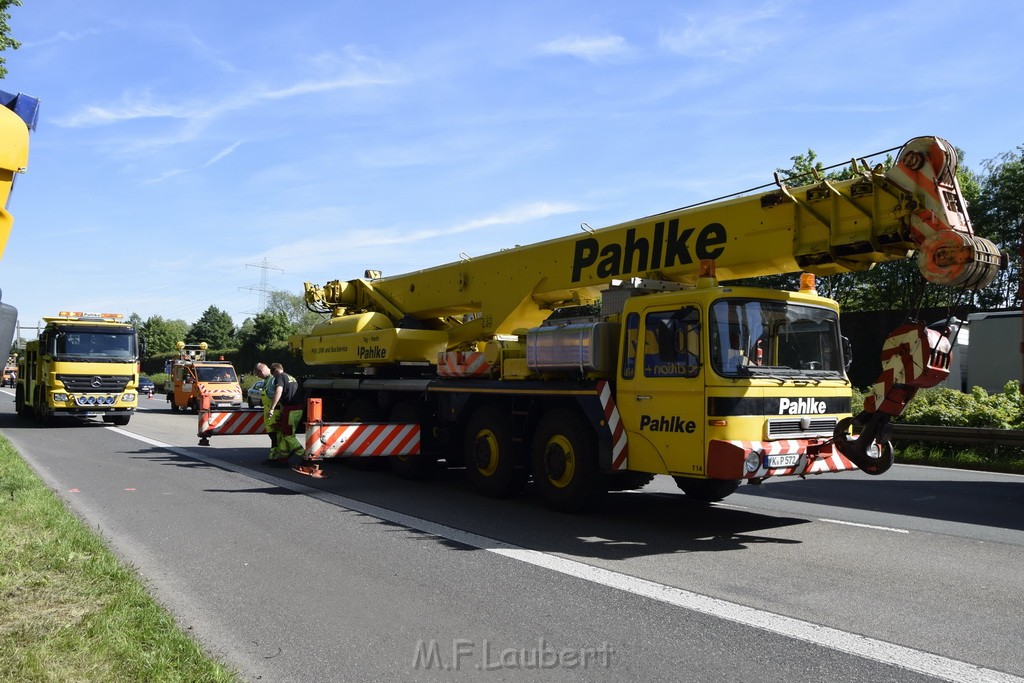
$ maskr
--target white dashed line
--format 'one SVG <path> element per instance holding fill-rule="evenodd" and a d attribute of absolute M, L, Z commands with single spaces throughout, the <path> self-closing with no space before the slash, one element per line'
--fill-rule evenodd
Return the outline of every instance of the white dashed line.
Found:
<path fill-rule="evenodd" d="M 153 446 L 266 481 L 329 503 L 392 523 L 586 581 L 809 643 L 861 658 L 913 671 L 943 680 L 967 683 L 1024 683 L 1024 678 L 907 647 L 718 599 L 508 543 L 348 498 L 196 453 L 113 427 L 107 428 Z M 904 530 L 825 519 L 821 521 L 903 533 L 909 533 Z"/>

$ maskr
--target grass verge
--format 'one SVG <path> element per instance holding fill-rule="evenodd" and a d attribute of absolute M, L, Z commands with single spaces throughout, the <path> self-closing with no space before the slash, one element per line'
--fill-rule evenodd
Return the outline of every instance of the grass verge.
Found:
<path fill-rule="evenodd" d="M 198 642 L 180 630 L 172 616 L 151 598 L 135 572 L 128 568 L 106 548 L 101 539 L 74 516 L 28 467 L 6 439 L 0 436 L 0 681 L 237 681 L 233 671 L 207 657 Z"/>
<path fill-rule="evenodd" d="M 894 442 L 896 463 L 926 465 L 959 469 L 1017 474 L 1024 474 L 1024 454 L 1017 448 L 992 446 L 972 448 L 961 444 L 932 444 L 925 442 Z"/>

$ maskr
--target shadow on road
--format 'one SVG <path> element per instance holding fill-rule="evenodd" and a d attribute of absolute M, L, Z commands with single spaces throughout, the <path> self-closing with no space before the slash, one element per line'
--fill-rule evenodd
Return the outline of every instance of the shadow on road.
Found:
<path fill-rule="evenodd" d="M 494 539 L 496 547 L 505 544 L 575 556 L 617 560 L 668 554 L 736 551 L 763 544 L 795 545 L 801 542 L 787 533 L 785 529 L 809 523 L 807 519 L 757 513 L 733 508 L 693 503 L 680 496 L 637 493 L 610 493 L 599 508 L 587 514 L 572 515 L 550 511 L 527 489 L 522 495 L 505 499 L 484 498 L 475 493 L 461 471 L 440 468 L 431 479 L 424 481 L 405 481 L 385 471 L 369 471 L 327 462 L 328 479 L 309 479 L 290 470 L 269 470 L 252 463 L 252 469 L 348 499 L 394 511 L 415 518 L 408 524 L 391 521 L 354 509 L 351 514 L 360 516 L 368 524 L 382 524 L 413 539 L 463 550 L 476 550 Z M 417 529 L 417 520 L 424 520 L 479 536 L 464 543 Z M 348 509 L 350 501 L 320 497 L 324 501 Z M 252 489 L 256 492 L 266 492 L 270 489 Z"/>
<path fill-rule="evenodd" d="M 909 480 L 881 477 L 861 478 L 850 476 L 823 477 L 805 481 L 778 481 L 758 487 L 743 486 L 736 497 L 769 498 L 872 511 L 892 515 L 900 515 L 1024 531 L 1024 478 L 995 478 L 982 481 L 956 480 L 956 471 L 951 471 L 948 479 Z"/>

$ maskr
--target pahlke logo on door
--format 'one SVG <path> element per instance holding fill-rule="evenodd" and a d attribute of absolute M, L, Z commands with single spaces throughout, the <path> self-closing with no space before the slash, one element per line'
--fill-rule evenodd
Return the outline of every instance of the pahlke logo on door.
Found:
<path fill-rule="evenodd" d="M 653 417 L 649 415 L 641 415 L 639 427 L 640 431 L 647 430 L 653 432 L 695 433 L 696 427 L 696 422 L 692 420 L 688 420 L 681 416 L 659 416 Z"/>
<path fill-rule="evenodd" d="M 778 414 L 783 415 L 825 414 L 827 410 L 826 402 L 810 398 L 779 398 Z"/>

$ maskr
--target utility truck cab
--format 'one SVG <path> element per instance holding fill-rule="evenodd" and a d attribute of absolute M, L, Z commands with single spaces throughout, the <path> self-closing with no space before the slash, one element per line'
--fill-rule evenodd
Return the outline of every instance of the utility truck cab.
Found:
<path fill-rule="evenodd" d="M 194 412 L 198 409 L 203 395 L 209 395 L 211 408 L 241 408 L 243 401 L 243 396 L 237 375 L 231 363 L 223 359 L 212 361 L 206 360 L 207 342 L 189 345 L 178 341 L 179 358 L 169 362 L 167 378 L 164 389 L 172 411 L 186 409 Z"/>

